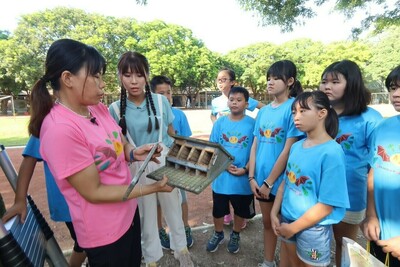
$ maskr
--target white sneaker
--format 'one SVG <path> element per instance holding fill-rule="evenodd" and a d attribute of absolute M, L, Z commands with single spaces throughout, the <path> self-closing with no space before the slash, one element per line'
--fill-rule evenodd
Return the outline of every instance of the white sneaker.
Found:
<path fill-rule="evenodd" d="M 177 259 L 180 263 L 180 267 L 194 267 L 194 264 L 191 259 L 190 254 L 186 246 L 184 249 L 183 249 L 179 252 L 175 252 L 174 255 L 175 259 Z"/>
<path fill-rule="evenodd" d="M 274 261 L 272 266 L 268 265 L 264 262 L 261 263 L 260 264 L 259 262 L 258 267 L 276 267 L 277 266 L 275 262 Z"/>

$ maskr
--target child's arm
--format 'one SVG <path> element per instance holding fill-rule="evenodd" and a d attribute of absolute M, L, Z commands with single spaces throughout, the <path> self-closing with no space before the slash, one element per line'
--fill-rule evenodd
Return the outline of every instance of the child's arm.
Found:
<path fill-rule="evenodd" d="M 167 132 L 169 136 L 173 136 L 177 133 L 175 133 L 175 128 L 174 130 L 173 124 L 169 124 L 168 127 Z"/>
<path fill-rule="evenodd" d="M 286 140 L 284 148 L 277 159 L 268 177 L 264 180 L 267 184 L 272 185 L 273 185 L 278 178 L 282 173 L 285 170 L 290 150 L 291 146 L 299 139 L 295 138 L 289 138 Z M 272 190 L 263 184 L 260 188 L 260 192 L 263 197 L 268 199 L 271 191 Z"/>
<path fill-rule="evenodd" d="M 213 124 L 214 124 L 217 119 L 217 117 L 215 115 L 211 114 L 210 117 L 211 120 Z"/>
<path fill-rule="evenodd" d="M 284 184 L 283 180 L 279 187 L 275 198 L 273 206 L 271 210 L 271 224 L 275 235 L 279 236 L 280 234 L 277 230 L 277 229 L 280 225 L 280 220 L 278 216 L 279 213 L 281 208 L 283 198 L 284 186 L 285 182 Z"/>
<path fill-rule="evenodd" d="M 258 101 L 258 103 L 256 107 L 259 109 L 260 109 L 266 105 L 260 101 Z"/>
<path fill-rule="evenodd" d="M 261 198 L 261 196 L 259 193 L 259 187 L 256 180 L 255 179 L 254 174 L 255 176 L 255 162 L 257 146 L 257 137 L 254 137 L 253 143 L 251 148 L 249 160 L 248 164 L 249 176 L 249 181 L 251 189 L 253 193 L 257 198 Z"/>
<path fill-rule="evenodd" d="M 16 192 L 15 196 L 14 205 L 7 210 L 2 219 L 4 223 L 16 215 L 20 215 L 20 219 L 21 223 L 24 223 L 27 213 L 27 206 L 26 199 L 29 186 L 35 167 L 37 162 L 36 158 L 29 156 L 25 156 L 20 166 L 18 174 Z"/>
<path fill-rule="evenodd" d="M 315 225 L 332 212 L 333 208 L 332 206 L 328 205 L 319 202 L 309 209 L 300 217 L 295 221 L 289 224 L 283 223 L 278 227 L 276 231 L 283 237 L 287 239 L 291 237 L 295 234 L 305 229 Z"/>
<path fill-rule="evenodd" d="M 380 232 L 380 227 L 378 218 L 376 213 L 374 195 L 374 170 L 371 168 L 368 174 L 367 193 L 367 205 L 366 216 L 362 223 L 361 223 L 360 227 L 364 235 L 368 240 L 372 240 L 374 241 L 379 240 Z"/>

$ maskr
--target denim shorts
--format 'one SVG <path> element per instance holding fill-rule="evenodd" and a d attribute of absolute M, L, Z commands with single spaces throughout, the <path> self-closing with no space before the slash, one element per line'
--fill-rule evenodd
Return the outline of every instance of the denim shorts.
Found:
<path fill-rule="evenodd" d="M 296 234 L 289 239 L 282 238 L 283 241 L 287 243 L 296 243 L 296 251 L 299 258 L 304 262 L 312 266 L 329 266 L 331 259 L 331 252 L 330 248 L 332 237 L 332 225 L 316 225 L 301 231 Z M 290 221 L 282 218 L 282 222 L 290 223 Z"/>

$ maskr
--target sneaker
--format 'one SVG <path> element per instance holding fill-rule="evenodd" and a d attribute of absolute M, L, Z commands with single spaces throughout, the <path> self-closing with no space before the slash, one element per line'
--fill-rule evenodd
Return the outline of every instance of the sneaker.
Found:
<path fill-rule="evenodd" d="M 239 233 L 234 233 L 233 230 L 230 236 L 230 240 L 227 246 L 227 248 L 228 252 L 236 254 L 234 253 L 237 253 L 239 251 L 240 247 L 239 245 L 240 237 Z"/>
<path fill-rule="evenodd" d="M 249 220 L 245 219 L 244 218 L 243 223 L 241 227 L 241 229 L 245 229 L 247 227 L 247 223 L 248 221 Z"/>
<path fill-rule="evenodd" d="M 224 239 L 224 233 L 216 233 L 215 230 L 213 236 L 209 239 L 207 245 L 206 250 L 210 252 L 215 252 L 218 248 L 219 245 L 223 243 Z"/>
<path fill-rule="evenodd" d="M 265 261 L 263 262 L 258 264 L 258 267 L 276 267 L 277 266 L 275 262 L 271 262 L 269 266 Z"/>
<path fill-rule="evenodd" d="M 193 246 L 194 242 L 191 231 L 191 228 L 189 226 L 185 226 L 185 230 L 187 243 L 187 247 L 190 248 Z"/>
<path fill-rule="evenodd" d="M 170 248 L 170 243 L 169 236 L 166 232 L 164 228 L 161 228 L 159 231 L 159 236 L 162 248 L 165 249 L 169 250 Z"/>
<path fill-rule="evenodd" d="M 232 215 L 230 214 L 228 214 L 224 216 L 224 225 L 230 225 L 232 220 Z"/>
<path fill-rule="evenodd" d="M 180 267 L 194 267 L 194 264 L 192 260 L 191 259 L 190 254 L 187 248 L 185 248 L 179 252 L 174 253 L 174 257 L 180 262 Z"/>

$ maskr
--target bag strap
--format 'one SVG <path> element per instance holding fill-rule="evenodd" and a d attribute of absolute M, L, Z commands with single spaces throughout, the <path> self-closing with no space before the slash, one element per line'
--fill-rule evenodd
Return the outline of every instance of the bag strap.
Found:
<path fill-rule="evenodd" d="M 389 258 L 390 253 L 386 253 L 385 262 L 384 261 L 385 266 L 389 267 L 390 265 L 390 256 Z M 371 241 L 367 241 L 367 246 L 366 248 L 367 252 L 371 254 Z"/>
<path fill-rule="evenodd" d="M 163 121 L 163 107 L 162 98 L 160 94 L 156 95 L 158 96 L 158 101 L 160 116 L 159 131 L 159 135 L 158 142 L 162 143 L 162 137 Z"/>
<path fill-rule="evenodd" d="M 116 102 L 115 102 L 111 104 L 111 106 L 113 109 L 119 121 L 120 119 L 120 109 Z M 128 142 L 132 144 L 135 148 L 136 146 L 130 134 L 129 133 L 128 129 L 127 128 L 127 132 L 126 136 L 128 140 Z"/>

